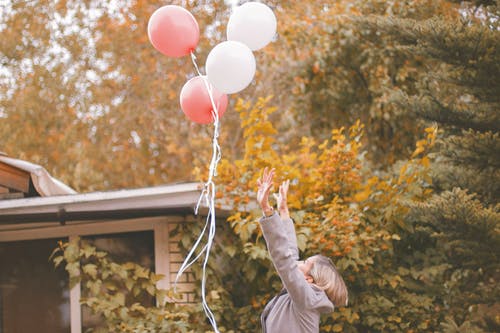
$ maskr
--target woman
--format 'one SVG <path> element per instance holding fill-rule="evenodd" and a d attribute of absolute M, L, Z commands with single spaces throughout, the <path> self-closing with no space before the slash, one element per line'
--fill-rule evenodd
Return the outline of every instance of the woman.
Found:
<path fill-rule="evenodd" d="M 271 258 L 284 286 L 283 290 L 267 304 L 261 316 L 263 332 L 272 333 L 319 333 L 320 314 L 333 312 L 335 306 L 346 306 L 348 301 L 348 291 L 342 278 L 329 258 L 321 255 L 315 255 L 303 261 L 299 261 L 296 237 L 293 222 L 290 218 L 287 203 L 287 197 L 289 181 L 283 182 L 279 188 L 279 193 L 276 197 L 279 216 L 269 203 L 269 194 L 273 185 L 274 169 L 265 168 L 262 176 L 257 182 L 258 187 L 257 200 L 263 212 L 263 216 L 259 221 Z"/>

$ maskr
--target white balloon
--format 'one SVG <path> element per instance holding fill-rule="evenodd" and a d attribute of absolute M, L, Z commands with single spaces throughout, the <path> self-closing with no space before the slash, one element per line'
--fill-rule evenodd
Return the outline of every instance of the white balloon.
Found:
<path fill-rule="evenodd" d="M 257 2 L 247 2 L 241 6 L 237 7 L 230 17 L 227 27 L 227 39 L 241 42 L 247 45 L 250 49 L 254 51 L 262 48 L 268 44 L 276 34 L 277 24 L 276 18 L 272 10 L 264 4 Z"/>
<path fill-rule="evenodd" d="M 206 61 L 206 72 L 208 80 L 219 92 L 226 94 L 230 94 L 238 92 L 244 89 L 250 84 L 254 77 L 256 69 L 256 63 L 255 58 L 251 50 L 243 43 L 235 41 L 226 41 L 215 46 L 210 52 Z"/>

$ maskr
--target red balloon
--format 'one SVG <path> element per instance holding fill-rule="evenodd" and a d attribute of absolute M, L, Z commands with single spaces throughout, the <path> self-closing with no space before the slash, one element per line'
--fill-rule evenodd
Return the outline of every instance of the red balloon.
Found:
<path fill-rule="evenodd" d="M 226 94 L 222 94 L 206 81 L 206 76 L 196 76 L 185 83 L 180 94 L 180 99 L 181 109 L 190 120 L 202 124 L 212 123 L 214 121 L 212 113 L 213 108 L 206 85 L 207 84 L 211 87 L 213 99 L 218 111 L 219 120 L 226 110 L 228 103 L 228 98 Z"/>
<path fill-rule="evenodd" d="M 189 54 L 195 50 L 199 40 L 199 27 L 197 21 L 190 12 L 180 6 L 172 5 L 168 5 L 159 8 L 151 16 L 148 23 L 148 36 L 153 46 L 159 51 L 165 55 L 172 57 L 181 57 Z"/>

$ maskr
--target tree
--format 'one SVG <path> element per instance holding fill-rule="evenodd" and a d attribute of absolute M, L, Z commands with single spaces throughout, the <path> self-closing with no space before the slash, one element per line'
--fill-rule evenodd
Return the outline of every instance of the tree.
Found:
<path fill-rule="evenodd" d="M 178 96 L 182 86 L 195 72 L 189 57 L 177 59 L 166 58 L 150 45 L 146 32 L 147 22 L 152 13 L 164 3 L 136 0 L 116 8 L 100 1 L 59 0 L 55 1 L 20 1 L 6 6 L 0 19 L 2 34 L 0 45 L 0 60 L 4 69 L 0 74 L 0 135 L 3 150 L 11 155 L 44 165 L 51 173 L 81 191 L 87 191 L 152 185 L 174 181 L 193 180 L 191 170 L 182 166 L 188 163 L 201 166 L 207 162 L 211 127 L 189 123 L 179 109 Z M 423 65 L 418 59 L 406 60 L 383 45 L 372 45 L 361 30 L 347 18 L 354 15 L 383 14 L 422 19 L 435 15 L 453 15 L 448 2 L 416 0 L 402 3 L 398 1 L 342 1 L 323 6 L 303 1 L 270 1 L 279 21 L 278 39 L 256 54 L 258 66 L 255 82 L 238 96 L 253 102 L 270 93 L 274 95 L 273 103 L 281 110 L 273 116 L 280 134 L 280 144 L 299 144 L 302 133 L 322 140 L 328 138 L 331 129 L 354 124 L 358 118 L 367 125 L 365 140 L 370 140 L 369 156 L 382 165 L 388 165 L 407 155 L 414 145 L 414 138 L 424 127 L 415 123 L 414 117 L 400 112 L 387 101 L 387 87 L 398 86 L 411 93 Z M 201 70 L 209 50 L 225 38 L 225 30 L 231 7 L 222 0 L 199 2 L 172 2 L 185 7 L 197 18 L 202 35 L 196 53 Z M 244 144 L 238 115 L 233 109 L 237 99 L 231 98 L 229 110 L 222 119 L 221 142 L 224 154 L 233 159 L 242 158 Z M 37 133 L 43 140 L 33 140 L 25 133 Z"/>
<path fill-rule="evenodd" d="M 415 84 L 426 68 L 420 56 L 405 57 L 396 51 L 391 40 L 380 38 L 374 43 L 372 34 L 381 33 L 361 28 L 353 18 L 376 14 L 387 17 L 411 18 L 420 21 L 435 16 L 458 16 L 457 8 L 446 1 L 415 0 L 411 1 L 354 1 L 314 2 L 282 1 L 276 2 L 275 10 L 278 16 L 279 25 L 278 29 L 279 37 L 270 47 L 263 50 L 263 61 L 259 62 L 262 73 L 257 82 L 258 97 L 276 90 L 274 102 L 280 109 L 279 116 L 275 116 L 283 143 L 290 142 L 297 145 L 301 136 L 296 133 L 304 133 L 322 140 L 329 137 L 331 129 L 343 126 L 349 127 L 359 119 L 366 127 L 364 140 L 369 142 L 368 156 L 382 167 L 391 165 L 400 158 L 404 159 L 415 145 L 415 139 L 426 126 L 413 115 L 403 112 L 388 101 L 390 93 L 394 87 L 412 94 L 415 90 Z"/>
<path fill-rule="evenodd" d="M 147 35 L 147 23 L 150 16 L 163 3 L 147 1 L 128 2 L 124 7 L 110 6 L 104 1 L 56 1 L 29 1 L 15 2 L 2 8 L 0 54 L 2 66 L 0 85 L 0 136 L 3 150 L 10 155 L 44 165 L 51 173 L 80 191 L 85 191 L 143 186 L 192 179 L 191 170 L 183 166 L 188 162 L 208 156 L 204 147 L 207 128 L 189 123 L 180 110 L 178 98 L 181 87 L 194 72 L 190 58 L 168 59 L 150 45 Z M 187 9 L 196 16 L 202 34 L 198 50 L 201 64 L 211 42 L 220 38 L 220 16 L 226 16 L 228 9 L 222 0 L 187 5 Z"/>
<path fill-rule="evenodd" d="M 417 89 L 413 95 L 397 90 L 393 91 L 391 99 L 399 108 L 422 119 L 439 123 L 442 129 L 433 160 L 433 186 L 438 193 L 423 203 L 412 205 L 412 209 L 406 220 L 412 227 L 412 232 L 402 242 L 407 248 L 400 247 L 399 255 L 410 267 L 419 268 L 422 282 L 433 296 L 436 310 L 435 316 L 444 332 L 456 332 L 464 330 L 472 332 L 497 332 L 500 324 L 494 314 L 498 312 L 500 295 L 495 282 L 498 278 L 500 270 L 499 262 L 500 248 L 499 224 L 500 144 L 499 138 L 500 36 L 498 24 L 498 2 L 479 1 L 461 7 L 462 19 L 447 20 L 439 17 L 420 22 L 398 19 L 373 18 L 362 21 L 364 27 L 383 32 L 383 36 L 396 42 L 398 50 L 411 58 L 416 53 L 425 59 L 428 69 L 416 85 Z"/>

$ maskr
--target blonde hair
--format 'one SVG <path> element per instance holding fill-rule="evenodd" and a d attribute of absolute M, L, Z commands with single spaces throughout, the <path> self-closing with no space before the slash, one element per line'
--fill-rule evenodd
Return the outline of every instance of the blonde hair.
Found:
<path fill-rule="evenodd" d="M 313 279 L 316 286 L 325 291 L 326 294 L 330 300 L 336 307 L 347 306 L 348 302 L 348 290 L 342 277 L 331 260 L 329 258 L 322 255 L 316 255 L 311 257 L 313 264 L 309 274 Z"/>

